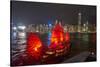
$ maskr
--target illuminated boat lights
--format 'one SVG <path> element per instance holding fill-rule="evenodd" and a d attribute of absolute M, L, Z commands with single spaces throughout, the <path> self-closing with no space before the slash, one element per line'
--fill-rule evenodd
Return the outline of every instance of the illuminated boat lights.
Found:
<path fill-rule="evenodd" d="M 53 55 L 51 54 L 55 54 L 55 52 L 53 51 L 46 51 L 46 54 Z"/>
<path fill-rule="evenodd" d="M 43 58 L 48 58 L 49 55 L 43 55 Z"/>
<path fill-rule="evenodd" d="M 56 50 L 57 53 L 63 52 L 65 50 L 63 49 L 59 49 L 61 50 Z"/>

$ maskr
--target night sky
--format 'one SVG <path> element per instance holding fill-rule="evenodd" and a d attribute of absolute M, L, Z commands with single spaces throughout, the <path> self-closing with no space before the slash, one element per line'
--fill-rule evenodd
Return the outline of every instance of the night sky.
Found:
<path fill-rule="evenodd" d="M 64 4 L 46 3 L 36 2 L 32 2 L 16 1 L 11 1 L 11 23 L 12 21 L 15 25 L 22 24 L 26 25 L 29 24 L 41 24 L 39 23 L 44 24 L 50 23 L 54 24 L 54 22 L 57 18 L 59 20 L 64 24 L 78 24 L 78 13 L 81 12 L 82 14 L 82 23 L 86 23 L 87 20 L 90 24 L 96 24 L 96 6 L 91 5 L 93 6 L 86 5 L 82 6 L 83 5 L 78 5 Z"/>

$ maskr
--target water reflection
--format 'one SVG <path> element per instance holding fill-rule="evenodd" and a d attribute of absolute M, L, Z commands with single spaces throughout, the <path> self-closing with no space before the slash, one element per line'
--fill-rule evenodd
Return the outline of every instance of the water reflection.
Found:
<path fill-rule="evenodd" d="M 89 51 L 94 51 L 96 53 L 95 49 L 96 51 L 96 34 L 94 33 L 80 33 L 82 34 L 76 33 L 70 33 L 71 43 L 71 49 L 73 52 L 77 51 L 75 52 Z M 44 44 L 45 42 L 45 45 L 49 46 L 50 44 L 51 33 L 49 32 L 40 36 L 44 36 L 41 38 L 43 41 Z"/>
<path fill-rule="evenodd" d="M 50 44 L 51 32 L 48 32 L 47 42 L 48 48 L 50 45 Z"/>
<path fill-rule="evenodd" d="M 82 39 L 85 43 L 89 41 L 89 38 L 88 33 L 85 33 L 82 37 Z"/>
<path fill-rule="evenodd" d="M 80 33 L 82 34 L 75 33 L 71 33 L 71 43 L 72 51 L 80 52 L 83 51 L 92 51 L 96 53 L 96 34 L 94 33 Z"/>
<path fill-rule="evenodd" d="M 65 60 L 66 60 L 70 58 L 79 54 L 80 53 L 85 52 L 83 51 L 87 51 L 91 52 L 91 56 L 95 56 L 96 55 L 96 33 L 70 33 L 71 44 L 70 42 L 71 46 L 71 50 L 69 56 L 70 57 L 66 57 L 62 59 Z M 37 34 L 39 35 L 41 40 L 42 40 L 43 45 L 45 45 L 49 47 L 50 43 L 51 34 L 49 31 L 48 33 L 42 34 Z M 20 51 L 16 50 L 11 50 L 13 51 L 17 51 L 16 53 L 18 56 L 18 53 L 22 53 L 22 50 L 24 49 L 20 49 Z M 17 45 L 19 44 L 15 43 L 16 44 L 15 47 L 13 43 L 11 48 L 15 48 L 14 49 L 19 47 Z M 14 53 L 12 56 L 13 56 L 16 54 Z M 90 58 L 87 60 L 91 60 L 91 58 Z M 19 57 L 14 58 L 13 60 L 17 58 Z M 24 45 L 26 45 L 25 43 Z M 93 57 L 95 58 L 97 57 Z M 20 45 L 21 47 L 21 44 Z"/>

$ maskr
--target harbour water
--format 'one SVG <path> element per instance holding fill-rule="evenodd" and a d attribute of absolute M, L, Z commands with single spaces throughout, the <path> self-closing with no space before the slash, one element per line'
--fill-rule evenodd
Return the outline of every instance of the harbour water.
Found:
<path fill-rule="evenodd" d="M 70 42 L 71 40 L 70 44 L 71 48 L 70 47 L 70 52 L 68 56 L 62 57 L 62 61 L 61 58 L 57 58 L 54 60 L 58 59 L 56 60 L 60 62 L 53 62 L 56 63 L 64 63 L 62 62 L 67 63 L 63 61 L 66 61 L 71 58 L 83 52 L 85 52 L 85 51 L 90 53 L 88 57 L 87 55 L 87 60 L 86 58 L 84 62 L 87 61 L 96 61 L 96 33 L 70 33 Z M 28 65 L 22 62 L 24 61 L 19 57 L 22 56 L 23 56 L 27 46 L 27 44 L 25 43 L 20 44 L 22 43 L 18 43 L 19 40 L 17 39 L 14 40 L 12 40 L 11 43 L 11 64 L 14 65 L 15 64 L 16 65 L 16 61 L 20 61 L 19 60 L 21 61 L 17 63 L 19 65 Z M 51 32 L 50 34 L 50 32 L 48 33 L 42 34 L 38 34 L 43 44 L 49 47 L 50 43 Z M 22 40 L 20 38 L 20 42 L 21 41 L 24 41 Z M 46 63 L 41 63 L 44 64 Z M 26 40 L 25 42 L 27 42 Z"/>

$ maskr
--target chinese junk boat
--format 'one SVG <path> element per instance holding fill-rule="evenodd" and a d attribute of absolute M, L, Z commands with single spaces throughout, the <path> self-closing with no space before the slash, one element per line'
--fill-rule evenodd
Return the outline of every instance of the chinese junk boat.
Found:
<path fill-rule="evenodd" d="M 64 30 L 63 27 L 62 27 L 60 22 L 59 23 L 56 23 L 56 24 L 52 30 L 51 32 L 50 46 L 48 47 L 48 50 L 45 52 L 45 54 L 43 55 L 43 59 L 44 59 L 45 63 L 54 63 L 55 62 L 56 63 L 55 61 L 56 61 L 56 59 L 62 57 L 63 58 L 63 56 L 67 55 L 70 52 L 70 36 L 68 32 L 67 33 L 64 33 Z M 57 62 L 59 62 L 58 60 Z M 50 60 L 51 60 L 51 61 Z M 50 62 L 49 62 L 50 61 Z M 54 61 L 54 62 L 53 61 Z"/>

